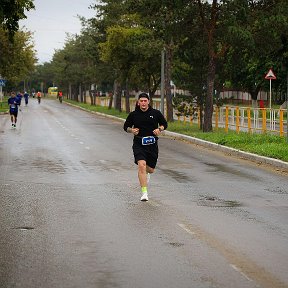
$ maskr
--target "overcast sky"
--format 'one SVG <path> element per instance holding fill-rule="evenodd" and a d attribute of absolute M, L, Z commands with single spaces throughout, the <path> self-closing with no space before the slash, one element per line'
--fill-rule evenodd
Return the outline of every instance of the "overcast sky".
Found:
<path fill-rule="evenodd" d="M 20 27 L 24 26 L 30 31 L 34 32 L 35 49 L 37 52 L 37 56 L 39 64 L 50 61 L 54 53 L 54 50 L 63 48 L 66 36 L 66 32 L 78 35 L 81 29 L 81 24 L 77 16 L 78 15 L 83 16 L 86 18 L 92 18 L 95 14 L 95 10 L 87 8 L 92 4 L 97 2 L 94 0 L 34 0 L 35 9 L 26 13 L 27 19 L 20 21 Z"/>

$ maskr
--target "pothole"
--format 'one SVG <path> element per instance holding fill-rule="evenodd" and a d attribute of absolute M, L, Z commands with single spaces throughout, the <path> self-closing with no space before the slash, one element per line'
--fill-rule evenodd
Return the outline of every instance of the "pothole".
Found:
<path fill-rule="evenodd" d="M 199 206 L 216 207 L 238 207 L 242 206 L 240 202 L 231 200 L 225 200 L 212 196 L 205 196 L 197 201 L 197 205 Z"/>

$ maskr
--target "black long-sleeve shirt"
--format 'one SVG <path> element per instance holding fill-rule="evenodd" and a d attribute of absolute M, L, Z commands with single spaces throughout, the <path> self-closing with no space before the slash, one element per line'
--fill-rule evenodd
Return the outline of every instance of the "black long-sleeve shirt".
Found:
<path fill-rule="evenodd" d="M 138 106 L 132 113 L 131 111 L 125 122 L 123 127 L 126 132 L 128 127 L 134 128 L 138 128 L 139 130 L 137 137 L 154 136 L 153 131 L 154 130 L 158 128 L 159 126 L 163 126 L 165 130 L 166 128 L 167 130 L 168 125 L 166 120 L 163 115 L 159 110 L 153 109 L 150 105 L 149 107 L 146 111 L 142 111 Z"/>

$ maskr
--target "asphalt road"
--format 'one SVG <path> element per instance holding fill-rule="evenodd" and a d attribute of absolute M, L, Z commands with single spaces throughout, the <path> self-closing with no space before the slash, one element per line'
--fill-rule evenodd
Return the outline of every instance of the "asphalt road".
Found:
<path fill-rule="evenodd" d="M 164 136 L 159 140 L 160 154 L 157 171 L 151 177 L 149 188 L 149 202 L 141 203 L 137 175 L 137 166 L 133 164 L 132 145 L 132 135 L 125 133 L 122 128 L 123 123 L 86 112 L 52 100 L 43 99 L 40 105 L 31 98 L 29 105 L 20 111 L 16 130 L 11 128 L 9 115 L 0 115 L 0 287 L 7 288 L 90 288 L 100 287 L 163 288 L 213 287 L 225 288 L 288 287 L 288 201 L 287 174 L 195 145 Z"/>

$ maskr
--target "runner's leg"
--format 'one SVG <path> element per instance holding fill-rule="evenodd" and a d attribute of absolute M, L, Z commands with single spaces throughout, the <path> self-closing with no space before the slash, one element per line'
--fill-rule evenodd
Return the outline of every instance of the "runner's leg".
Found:
<path fill-rule="evenodd" d="M 146 171 L 147 167 L 146 162 L 145 160 L 139 160 L 138 163 L 138 176 L 139 182 L 141 187 L 147 187 L 147 178 Z"/>

